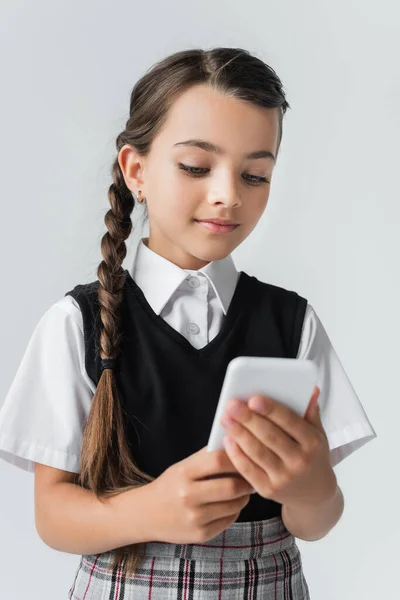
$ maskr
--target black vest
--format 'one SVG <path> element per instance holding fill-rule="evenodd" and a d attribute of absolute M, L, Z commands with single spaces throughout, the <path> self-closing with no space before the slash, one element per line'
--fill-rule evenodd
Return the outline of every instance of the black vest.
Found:
<path fill-rule="evenodd" d="M 142 291 L 126 269 L 126 279 L 121 310 L 124 337 L 115 369 L 121 405 L 126 418 L 126 433 L 132 456 L 139 467 L 153 477 L 159 476 L 165 469 L 207 445 L 208 439 L 228 362 L 238 356 L 257 356 L 297 358 L 307 301 L 295 292 L 260 281 L 255 277 L 241 272 L 227 313 L 217 336 L 201 349 L 194 348 L 189 341 L 152 310 Z M 83 319 L 85 351 L 85 366 L 88 374 L 96 386 L 101 375 L 101 359 L 99 353 L 99 334 L 101 325 L 97 295 L 99 280 L 79 285 L 65 295 L 72 295 L 79 304 Z M 281 505 L 254 493 L 236 521 L 250 521 L 267 519 L 281 514 Z"/>

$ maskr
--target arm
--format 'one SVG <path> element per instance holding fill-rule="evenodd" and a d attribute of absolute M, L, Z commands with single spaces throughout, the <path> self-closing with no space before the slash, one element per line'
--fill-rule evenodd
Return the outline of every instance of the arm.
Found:
<path fill-rule="evenodd" d="M 46 545 L 56 550 L 74 554 L 95 554 L 109 551 L 118 547 L 149 540 L 147 524 L 150 520 L 145 519 L 148 492 L 147 485 L 123 492 L 113 497 L 98 500 L 94 493 L 73 483 L 74 474 L 63 471 L 64 480 L 43 484 L 44 478 L 43 473 L 52 473 L 61 471 L 36 463 L 35 470 L 35 521 L 37 532 Z M 36 475 L 41 470 L 41 481 Z"/>
<path fill-rule="evenodd" d="M 310 505 L 300 506 L 294 506 L 282 505 L 282 519 L 289 532 L 296 537 L 308 541 L 314 541 L 323 538 L 336 524 L 340 519 L 343 513 L 344 507 L 344 498 L 341 489 L 337 485 L 334 495 L 328 500 L 322 504 L 317 506 Z"/>

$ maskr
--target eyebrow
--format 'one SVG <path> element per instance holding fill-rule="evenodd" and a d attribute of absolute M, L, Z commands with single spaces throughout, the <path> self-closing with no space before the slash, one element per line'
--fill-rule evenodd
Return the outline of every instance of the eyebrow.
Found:
<path fill-rule="evenodd" d="M 204 140 L 198 139 L 191 139 L 174 144 L 174 146 L 194 146 L 199 147 L 207 151 L 216 153 L 223 154 L 224 152 L 222 148 L 210 142 Z M 272 159 L 275 163 L 275 156 L 271 151 L 267 150 L 259 150 L 250 153 L 246 155 L 246 158 L 252 159 L 267 158 Z"/>

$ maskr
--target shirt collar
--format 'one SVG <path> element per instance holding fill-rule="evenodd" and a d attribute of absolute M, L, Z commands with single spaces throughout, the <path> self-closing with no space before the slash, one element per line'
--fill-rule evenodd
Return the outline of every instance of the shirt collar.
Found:
<path fill-rule="evenodd" d="M 148 248 L 146 244 L 148 238 L 142 238 L 139 242 L 135 258 L 130 273 L 135 282 L 141 289 L 154 312 L 159 315 L 171 296 L 187 277 L 190 274 L 203 273 L 211 283 L 225 315 L 227 312 L 235 290 L 239 274 L 230 255 L 221 260 L 213 261 L 198 270 L 185 270 Z"/>

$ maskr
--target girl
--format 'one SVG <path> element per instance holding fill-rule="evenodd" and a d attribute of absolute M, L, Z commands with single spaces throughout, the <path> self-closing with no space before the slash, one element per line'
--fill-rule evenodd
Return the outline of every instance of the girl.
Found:
<path fill-rule="evenodd" d="M 282 136 L 282 119 L 289 106 L 276 71 L 243 49 L 217 48 L 209 50 L 192 49 L 175 53 L 155 65 L 134 85 L 126 129 L 118 135 L 105 223 L 108 230 L 100 242 L 103 259 L 98 268 L 96 281 L 77 285 L 45 313 L 34 332 L 0 415 L 1 458 L 35 474 L 35 522 L 42 541 L 58 550 L 82 555 L 68 598 L 72 599 L 117 598 L 131 599 L 310 598 L 295 537 L 318 540 L 334 526 L 343 512 L 343 498 L 332 467 L 376 435 L 312 306 L 300 295 L 236 271 L 231 253 L 248 237 L 265 210 Z M 312 359 L 318 364 L 319 380 L 304 420 L 269 397 L 254 397 L 237 413 L 233 400 L 223 422 L 232 441 L 224 451 L 205 451 L 227 363 L 238 355 Z M 135 201 L 147 208 L 150 235 L 141 239 L 132 266 L 122 269 Z"/>

